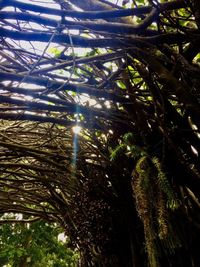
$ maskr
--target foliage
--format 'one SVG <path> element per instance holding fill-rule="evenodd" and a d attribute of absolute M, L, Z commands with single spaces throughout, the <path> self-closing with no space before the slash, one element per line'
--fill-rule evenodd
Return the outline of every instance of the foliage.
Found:
<path fill-rule="evenodd" d="M 120 155 L 121 154 L 125 154 L 129 159 L 130 157 L 136 159 L 140 158 L 141 156 L 145 156 L 147 153 L 144 148 L 140 147 L 141 146 L 136 145 L 134 133 L 129 132 L 125 134 L 124 135 L 120 144 L 115 147 L 112 151 L 110 155 L 110 159 L 112 160 L 116 160 Z"/>
<path fill-rule="evenodd" d="M 59 241 L 58 238 L 60 231 L 57 226 L 48 224 L 42 221 L 38 221 L 31 224 L 22 224 L 18 223 L 14 224 L 5 224 L 1 225 L 0 230 L 0 241 L 1 239 L 0 248 L 1 248 L 0 257 L 1 266 L 8 265 L 13 267 L 22 266 L 29 266 L 38 267 L 43 266 L 54 267 L 59 266 L 66 267 L 66 266 L 70 267 L 76 266 L 78 258 L 78 254 L 69 249 L 66 241 Z M 23 264 L 27 263 L 27 265 Z"/>

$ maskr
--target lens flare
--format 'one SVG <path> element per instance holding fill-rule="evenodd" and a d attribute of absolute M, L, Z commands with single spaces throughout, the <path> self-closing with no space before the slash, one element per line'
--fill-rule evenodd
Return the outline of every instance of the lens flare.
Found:
<path fill-rule="evenodd" d="M 82 128 L 82 127 L 77 125 L 73 127 L 72 126 L 72 130 L 74 134 L 79 134 Z"/>

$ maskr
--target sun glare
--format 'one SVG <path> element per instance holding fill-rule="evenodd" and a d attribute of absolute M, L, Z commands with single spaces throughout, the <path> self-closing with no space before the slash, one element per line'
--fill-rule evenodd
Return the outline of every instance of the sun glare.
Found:
<path fill-rule="evenodd" d="M 72 130 L 74 134 L 79 134 L 82 128 L 82 127 L 77 125 L 73 127 L 72 126 Z"/>

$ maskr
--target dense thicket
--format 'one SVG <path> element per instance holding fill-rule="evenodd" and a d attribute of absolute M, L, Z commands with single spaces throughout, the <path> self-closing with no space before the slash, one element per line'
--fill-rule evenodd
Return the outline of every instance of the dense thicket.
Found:
<path fill-rule="evenodd" d="M 200 140 L 200 93 L 199 89 L 200 83 L 200 2 L 196 0 L 154 1 L 149 0 L 123 1 L 123 8 L 118 1 L 78 0 L 19 1 L 11 0 L 0 0 L 0 25 L 0 54 L 1 58 L 0 75 L 0 166 L 1 170 L 0 185 L 0 213 L 22 213 L 28 221 L 40 219 L 58 223 L 63 227 L 70 238 L 72 247 L 78 247 L 81 254 L 81 266 L 129 267 L 150 266 L 200 266 L 198 251 L 200 236 L 200 218 L 199 214 L 200 180 L 199 156 Z M 78 126 L 81 132 L 77 134 Z"/>

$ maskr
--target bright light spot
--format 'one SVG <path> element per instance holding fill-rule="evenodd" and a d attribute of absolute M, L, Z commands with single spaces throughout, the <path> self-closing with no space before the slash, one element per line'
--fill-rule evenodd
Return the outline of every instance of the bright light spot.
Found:
<path fill-rule="evenodd" d="M 16 220 L 22 220 L 23 219 L 23 215 L 19 213 L 20 214 L 16 214 Z M 13 204 L 14 204 L 14 203 L 13 202 Z"/>
<path fill-rule="evenodd" d="M 198 156 L 198 152 L 196 148 L 191 145 L 192 152 L 197 156 Z"/>
<path fill-rule="evenodd" d="M 111 108 L 111 104 L 110 101 L 105 101 L 105 104 L 107 108 Z"/>
<path fill-rule="evenodd" d="M 81 127 L 77 125 L 73 127 L 72 128 L 74 134 L 79 134 L 82 128 L 83 127 Z"/>
<path fill-rule="evenodd" d="M 66 242 L 67 237 L 66 237 L 64 233 L 60 233 L 58 236 L 58 241 L 65 242 Z"/>

